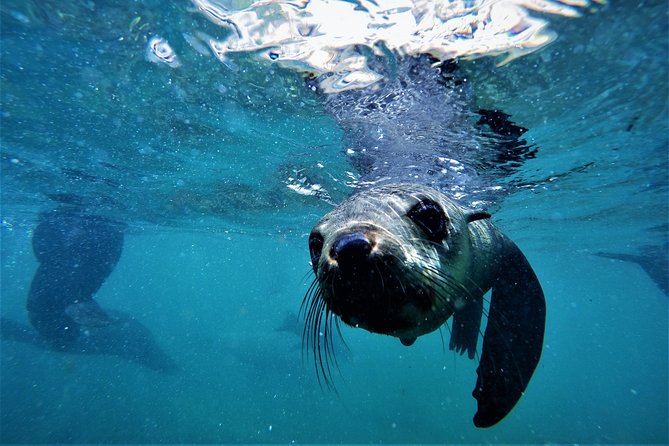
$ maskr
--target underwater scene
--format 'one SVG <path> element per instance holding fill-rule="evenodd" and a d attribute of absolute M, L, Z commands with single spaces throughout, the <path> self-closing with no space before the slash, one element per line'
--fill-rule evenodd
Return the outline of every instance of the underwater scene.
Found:
<path fill-rule="evenodd" d="M 667 444 L 669 440 L 669 11 L 666 1 L 524 0 L 265 0 L 94 1 L 4 0 L 0 4 L 0 151 L 1 159 L 0 442 L 18 444 L 260 443 Z"/>

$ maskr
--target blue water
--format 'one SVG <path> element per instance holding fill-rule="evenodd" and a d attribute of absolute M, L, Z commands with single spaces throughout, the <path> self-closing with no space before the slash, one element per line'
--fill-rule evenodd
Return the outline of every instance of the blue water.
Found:
<path fill-rule="evenodd" d="M 344 183 L 351 168 L 342 153 L 341 132 L 296 74 L 240 54 L 226 65 L 189 49 L 181 34 L 201 28 L 212 34 L 221 32 L 183 1 L 167 6 L 159 2 L 1 2 L 1 24 L 2 284 L 2 319 L 28 324 L 25 301 L 36 266 L 30 239 L 39 212 L 67 202 L 128 223 L 121 261 L 95 297 L 104 308 L 131 314 L 148 329 L 161 349 L 179 365 L 176 373 L 162 373 L 117 356 L 59 353 L 3 336 L 0 359 L 0 438 L 3 443 L 231 443 L 665 443 L 669 442 L 668 297 L 637 264 L 593 255 L 599 252 L 638 254 L 649 246 L 663 247 L 665 266 L 668 224 L 668 39 L 666 2 L 625 3 L 602 6 L 578 19 L 550 18 L 560 38 L 551 46 L 498 68 L 490 58 L 464 64 L 481 107 L 502 109 L 530 131 L 524 136 L 540 150 L 514 175 L 526 185 L 494 208 L 493 221 L 522 248 L 544 286 L 548 315 L 543 357 L 525 394 L 507 419 L 491 429 L 478 430 L 471 424 L 476 363 L 445 350 L 439 332 L 423 337 L 408 349 L 392 338 L 348 328 L 342 330 L 350 351 L 340 347 L 337 392 L 320 389 L 310 357 L 303 358 L 299 332 L 277 331 L 288 314 L 296 313 L 311 280 L 306 235 L 331 204 L 297 194 L 286 186 L 303 168 L 327 188 L 336 203 L 352 192 Z M 145 60 L 146 40 L 157 33 L 168 39 L 182 59 L 179 69 Z"/>

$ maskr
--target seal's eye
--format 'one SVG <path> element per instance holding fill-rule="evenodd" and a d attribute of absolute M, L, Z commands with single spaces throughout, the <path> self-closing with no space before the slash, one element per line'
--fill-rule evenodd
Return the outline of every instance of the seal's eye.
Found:
<path fill-rule="evenodd" d="M 318 268 L 318 264 L 323 246 L 324 241 L 322 235 L 315 231 L 310 234 L 309 239 L 309 248 L 312 266 L 316 274 Z"/>
<path fill-rule="evenodd" d="M 448 234 L 448 227 L 447 229 L 448 220 L 441 206 L 428 198 L 419 202 L 411 208 L 407 215 L 412 221 L 424 231 L 428 239 L 435 242 L 441 242 L 447 238 Z"/>

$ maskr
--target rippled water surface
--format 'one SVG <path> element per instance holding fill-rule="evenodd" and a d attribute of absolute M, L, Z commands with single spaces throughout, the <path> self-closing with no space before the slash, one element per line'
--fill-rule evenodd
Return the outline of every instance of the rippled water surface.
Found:
<path fill-rule="evenodd" d="M 360 186 L 360 175 L 349 161 L 347 132 L 301 73 L 337 72 L 328 85 L 341 89 L 383 75 L 372 62 L 426 51 L 416 42 L 398 38 L 398 43 L 343 42 L 329 29 L 299 22 L 300 45 L 251 38 L 254 47 L 238 48 L 241 25 L 282 23 L 278 9 L 246 9 L 247 2 L 73 2 L 4 0 L 0 6 L 2 260 L 1 441 L 9 443 L 152 443 L 165 442 L 322 443 L 667 443 L 668 439 L 667 238 L 668 224 L 668 16 L 665 2 L 558 3 L 523 2 L 535 8 L 552 6 L 551 14 L 511 6 L 522 15 L 490 13 L 495 24 L 512 23 L 503 33 L 510 48 L 519 42 L 536 50 L 499 66 L 509 52 L 489 45 L 482 33 L 485 7 L 505 2 L 461 2 L 447 48 L 480 48 L 469 52 L 430 51 L 436 57 L 492 55 L 461 60 L 458 69 L 476 109 L 500 109 L 528 131 L 522 136 L 535 153 L 492 184 L 507 192 L 490 205 L 494 222 L 520 246 L 536 270 L 546 295 L 548 315 L 543 357 L 525 395 L 506 420 L 491 429 L 478 430 L 471 424 L 476 363 L 445 350 L 440 333 L 424 336 L 408 349 L 395 339 L 344 327 L 347 346 L 338 345 L 337 393 L 319 388 L 310 358 L 302 356 L 300 323 L 293 319 L 310 282 L 307 235 L 320 216 Z M 39 213 L 60 206 L 75 208 L 126 223 L 122 259 L 95 297 L 103 308 L 133 315 L 178 367 L 166 374 L 119 355 L 54 353 L 11 329 L 27 326 L 26 297 L 37 265 L 30 239 Z M 351 69 L 351 52 L 336 52 L 337 69 L 314 65 L 319 53 L 306 51 L 313 42 L 348 45 L 367 61 L 360 71 Z M 389 20 L 404 24 L 406 10 L 373 11 L 366 2 L 333 2 L 343 9 L 367 7 L 381 36 Z M 522 33 L 535 27 L 543 32 L 532 36 Z"/>

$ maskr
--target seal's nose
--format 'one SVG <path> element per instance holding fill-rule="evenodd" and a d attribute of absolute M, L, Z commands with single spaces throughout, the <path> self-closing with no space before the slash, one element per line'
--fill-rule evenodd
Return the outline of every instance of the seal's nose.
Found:
<path fill-rule="evenodd" d="M 354 267 L 363 265 L 371 252 L 372 247 L 366 235 L 361 232 L 354 232 L 339 236 L 334 242 L 330 251 L 330 257 L 338 262 L 340 268 Z"/>

